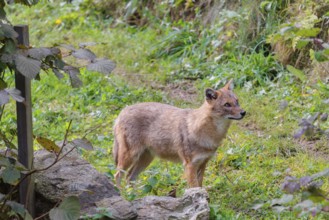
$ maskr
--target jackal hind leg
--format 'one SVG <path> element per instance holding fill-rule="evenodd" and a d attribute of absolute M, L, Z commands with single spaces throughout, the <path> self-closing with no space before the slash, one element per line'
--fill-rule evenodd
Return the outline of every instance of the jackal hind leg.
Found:
<path fill-rule="evenodd" d="M 127 175 L 127 180 L 128 182 L 136 180 L 136 179 L 141 172 L 152 162 L 154 158 L 152 154 L 147 150 L 145 150 L 139 157 L 137 160 L 135 160 L 133 164 L 130 168 Z"/>
<path fill-rule="evenodd" d="M 120 184 L 121 186 L 121 181 L 127 169 L 132 166 L 134 159 L 133 155 L 131 155 L 132 152 L 128 150 L 124 147 L 122 147 L 118 149 L 118 156 L 117 171 L 115 175 L 116 186 L 121 189 Z"/>

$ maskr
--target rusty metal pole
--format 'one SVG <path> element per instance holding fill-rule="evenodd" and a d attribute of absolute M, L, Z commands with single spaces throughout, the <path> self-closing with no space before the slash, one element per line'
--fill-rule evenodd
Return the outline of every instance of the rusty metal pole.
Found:
<path fill-rule="evenodd" d="M 17 71 L 15 73 L 15 80 L 16 88 L 21 91 L 21 96 L 25 98 L 24 103 L 16 102 L 17 116 L 18 156 L 18 161 L 30 170 L 33 168 L 33 144 L 32 121 L 31 82 L 31 80 L 27 78 Z M 34 196 L 34 183 L 33 176 L 29 176 L 20 184 L 19 189 L 19 196 L 20 204 L 21 202 L 33 217 L 35 215 Z M 18 25 L 14 26 L 14 30 L 18 33 L 18 45 L 28 48 L 29 46 L 29 33 L 27 25 Z M 22 174 L 21 178 L 24 176 Z"/>

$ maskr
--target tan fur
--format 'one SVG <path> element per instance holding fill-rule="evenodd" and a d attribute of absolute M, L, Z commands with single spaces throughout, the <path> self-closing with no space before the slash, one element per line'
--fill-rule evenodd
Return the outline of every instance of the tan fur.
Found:
<path fill-rule="evenodd" d="M 200 108 L 196 109 L 182 109 L 168 105 L 159 103 L 141 103 L 126 107 L 119 115 L 115 123 L 114 132 L 115 142 L 113 152 L 118 171 L 115 176 L 117 186 L 120 187 L 120 183 L 125 171 L 128 170 L 127 177 L 128 181 L 133 180 L 150 164 L 155 156 L 168 160 L 176 162 L 182 162 L 185 168 L 185 175 L 187 179 L 189 187 L 195 187 L 202 186 L 203 177 L 207 162 L 214 154 L 221 142 L 225 137 L 231 123 L 231 119 L 241 120 L 246 113 L 239 106 L 236 95 L 232 92 L 231 81 L 219 90 L 206 89 L 206 100 Z"/>

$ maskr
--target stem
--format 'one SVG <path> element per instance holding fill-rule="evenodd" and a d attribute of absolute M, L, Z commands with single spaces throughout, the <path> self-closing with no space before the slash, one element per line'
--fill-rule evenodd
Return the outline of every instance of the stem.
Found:
<path fill-rule="evenodd" d="M 2 210 L 3 211 L 4 206 L 6 202 L 8 199 L 24 180 L 29 176 L 37 172 L 41 172 L 46 170 L 50 168 L 65 157 L 70 153 L 77 147 L 75 146 L 74 146 L 61 157 L 56 157 L 53 163 L 46 167 L 41 169 L 34 169 L 29 172 L 20 179 L 20 180 L 9 192 L 0 202 L 4 202 L 3 203 L 0 209 L 0 214 Z"/>
<path fill-rule="evenodd" d="M 47 166 L 47 167 L 40 169 L 34 169 L 25 174 L 19 181 L 16 185 L 12 187 L 8 194 L 5 195 L 0 202 L 2 202 L 2 204 L 0 208 L 0 213 L 4 211 L 4 209 L 5 205 L 9 198 L 13 193 L 26 178 L 33 174 L 37 172 L 41 172 L 46 170 L 50 168 L 56 164 L 57 162 L 61 160 L 70 153 L 77 147 L 75 146 L 73 147 L 68 151 L 61 157 L 60 156 L 63 149 L 66 145 L 66 143 L 70 127 L 71 127 L 72 121 L 71 119 L 70 121 L 64 137 L 64 141 L 62 145 L 58 154 L 54 154 L 56 155 L 54 162 Z M 0 136 L 4 134 L 0 133 Z"/>
<path fill-rule="evenodd" d="M 235 184 L 231 181 L 231 179 L 226 175 L 228 174 L 224 173 L 225 176 L 229 182 L 233 185 Z"/>
<path fill-rule="evenodd" d="M 7 138 L 5 134 L 0 131 L 0 137 L 4 142 L 7 147 L 7 148 L 14 149 L 17 147 Z"/>
<path fill-rule="evenodd" d="M 86 132 L 83 137 L 84 138 L 86 138 L 87 135 L 100 128 L 101 127 L 105 126 L 107 124 L 103 125 L 105 124 L 99 124 L 101 125 L 97 125 L 93 128 L 91 128 L 87 131 Z"/>
<path fill-rule="evenodd" d="M 0 115 L 0 121 L 1 121 L 4 110 L 4 109 L 6 105 L 4 104 L 5 105 L 1 106 Z"/>
<path fill-rule="evenodd" d="M 40 216 L 37 217 L 32 220 L 35 220 L 44 219 L 42 218 L 48 215 L 50 211 L 49 211 L 45 213 Z M 57 202 L 54 207 L 58 206 L 59 202 Z"/>
<path fill-rule="evenodd" d="M 56 159 L 58 159 L 58 158 L 62 152 L 64 147 L 66 146 L 67 139 L 69 131 L 71 127 L 72 122 L 72 118 L 69 122 L 69 124 L 67 128 L 64 136 L 64 140 L 61 147 L 59 152 L 58 153 L 57 155 L 56 153 Z"/>
<path fill-rule="evenodd" d="M 33 219 L 35 220 L 44 219 L 42 218 L 46 216 L 50 213 L 48 212 L 47 212 Z"/>

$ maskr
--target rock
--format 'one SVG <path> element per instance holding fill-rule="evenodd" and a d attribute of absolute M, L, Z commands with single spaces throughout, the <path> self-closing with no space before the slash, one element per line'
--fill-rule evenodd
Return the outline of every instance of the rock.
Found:
<path fill-rule="evenodd" d="M 98 212 L 97 208 L 101 208 L 111 213 L 112 217 L 109 219 L 127 220 L 131 219 L 148 220 L 183 219 L 200 220 L 209 219 L 210 209 L 208 205 L 208 195 L 205 189 L 201 188 L 195 188 L 187 189 L 181 198 L 150 196 L 135 200 L 131 202 L 127 201 L 119 195 L 112 183 L 106 176 L 100 173 L 86 161 L 80 158 L 78 152 L 73 152 L 45 171 L 36 173 L 35 177 L 36 183 L 36 209 L 37 216 L 47 212 L 64 198 L 70 195 L 78 195 L 81 206 L 81 215 L 87 216 L 91 217 Z M 48 166 L 54 162 L 55 155 L 45 150 L 35 152 L 34 163 L 35 168 L 40 169 Z"/>
<path fill-rule="evenodd" d="M 208 205 L 208 195 L 205 189 L 201 188 L 192 188 L 186 190 L 182 198 L 163 197 L 153 196 L 149 196 L 133 201 L 133 205 L 136 210 L 138 215 L 137 219 L 144 220 L 165 220 L 169 219 L 190 220 L 205 220 L 209 219 L 210 209 Z"/>
<path fill-rule="evenodd" d="M 37 213 L 41 214 L 46 212 L 65 197 L 71 195 L 77 195 L 79 198 L 81 206 L 81 214 L 92 214 L 96 213 L 96 203 L 104 199 L 119 195 L 112 183 L 106 176 L 100 173 L 91 165 L 86 161 L 80 158 L 77 153 L 72 152 L 46 171 L 35 173 L 35 179 L 36 183 L 35 187 L 36 193 L 36 203 Z M 35 152 L 34 163 L 34 167 L 38 169 L 46 167 L 53 163 L 55 155 L 45 150 Z"/>
<path fill-rule="evenodd" d="M 110 212 L 112 216 L 112 219 L 119 220 L 125 220 L 136 219 L 137 215 L 135 208 L 133 207 L 131 203 L 123 199 L 122 197 L 118 196 L 114 196 L 112 197 L 103 199 L 103 200 L 95 204 L 99 207 L 107 208 L 105 209 Z"/>

